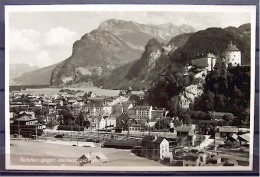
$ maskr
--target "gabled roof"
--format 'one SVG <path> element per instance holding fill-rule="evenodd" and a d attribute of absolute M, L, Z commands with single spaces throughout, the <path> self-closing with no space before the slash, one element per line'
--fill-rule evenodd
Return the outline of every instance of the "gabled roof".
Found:
<path fill-rule="evenodd" d="M 235 133 L 237 133 L 239 129 L 237 127 L 227 126 L 223 126 L 219 128 L 219 132 Z"/>
<path fill-rule="evenodd" d="M 78 159 L 81 160 L 87 160 L 87 157 L 84 155 L 83 155 Z"/>
<path fill-rule="evenodd" d="M 67 101 L 70 103 L 73 103 L 77 101 L 77 100 L 72 99 L 72 100 Z"/>
<path fill-rule="evenodd" d="M 192 126 L 179 126 L 181 127 L 176 127 L 176 131 L 179 132 L 190 132 L 191 129 L 192 131 Z"/>
<path fill-rule="evenodd" d="M 103 105 L 104 105 L 102 101 L 91 101 L 93 102 L 88 102 L 86 105 L 86 107 L 103 107 Z"/>
<path fill-rule="evenodd" d="M 217 112 L 209 111 L 209 113 L 215 116 L 222 117 L 225 115 L 229 115 L 233 117 L 235 116 L 231 113 L 221 112 Z"/>
<path fill-rule="evenodd" d="M 151 106 L 143 105 L 138 105 L 133 108 L 135 109 L 150 109 Z"/>
<path fill-rule="evenodd" d="M 23 114 L 30 115 L 36 114 L 34 112 L 22 111 L 18 113 L 21 115 Z"/>
<path fill-rule="evenodd" d="M 153 142 L 157 144 L 159 144 L 166 138 L 162 137 L 157 137 Z"/>
<path fill-rule="evenodd" d="M 250 141 L 250 133 L 246 133 L 246 134 L 239 135 L 240 138 L 248 142 Z"/>
<path fill-rule="evenodd" d="M 24 122 L 29 121 L 38 120 L 36 118 L 32 118 L 28 116 L 23 116 L 15 120 L 20 121 L 26 121 Z"/>
<path fill-rule="evenodd" d="M 150 135 L 146 136 L 142 139 L 142 142 L 151 142 L 154 138 L 154 136 L 148 136 Z"/>
<path fill-rule="evenodd" d="M 93 121 L 94 120 L 96 119 L 99 123 L 103 117 L 101 116 L 97 116 L 93 117 Z"/>
<path fill-rule="evenodd" d="M 159 144 L 166 138 L 162 137 L 148 136 L 150 135 L 146 136 L 142 139 L 142 142 L 146 142 L 146 143 L 150 142 L 151 143 Z"/>

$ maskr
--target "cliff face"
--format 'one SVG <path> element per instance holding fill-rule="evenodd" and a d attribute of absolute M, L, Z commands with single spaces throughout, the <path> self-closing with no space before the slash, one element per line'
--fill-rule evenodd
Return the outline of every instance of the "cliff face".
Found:
<path fill-rule="evenodd" d="M 145 47 L 145 50 L 142 55 L 139 59 L 126 64 L 114 70 L 107 76 L 101 79 L 97 85 L 104 86 L 104 88 L 112 88 L 123 89 L 129 86 L 136 90 L 149 88 L 150 85 L 160 74 L 170 63 L 168 55 L 168 51 L 163 48 L 165 47 L 161 45 L 157 39 L 153 38 L 153 39 L 149 40 Z"/>
<path fill-rule="evenodd" d="M 51 80 L 51 85 L 60 85 L 76 83 L 81 81 L 85 81 L 92 82 L 94 78 L 98 78 L 107 74 L 115 68 L 135 59 L 139 58 L 140 52 L 132 48 L 128 45 L 122 40 L 111 33 L 107 31 L 96 30 L 84 35 L 82 38 L 74 43 L 72 55 L 62 63 L 60 64 L 53 70 Z"/>

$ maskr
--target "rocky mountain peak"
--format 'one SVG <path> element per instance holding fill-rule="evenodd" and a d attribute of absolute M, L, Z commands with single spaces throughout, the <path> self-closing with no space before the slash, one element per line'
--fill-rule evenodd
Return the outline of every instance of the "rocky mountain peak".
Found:
<path fill-rule="evenodd" d="M 160 43 L 156 38 L 151 38 L 153 39 L 150 39 L 147 43 L 145 47 L 145 51 L 144 53 L 149 55 L 149 54 L 155 50 L 161 50 L 163 49 Z"/>
<path fill-rule="evenodd" d="M 97 78 L 107 74 L 113 69 L 126 63 L 134 60 L 140 57 L 140 52 L 132 48 L 125 42 L 121 39 L 109 31 L 98 29 L 100 30 L 94 30 L 82 36 L 82 38 L 73 44 L 73 50 L 72 55 L 68 58 L 62 63 L 55 67 L 52 73 L 51 81 L 51 85 L 57 85 L 72 84 L 84 81 L 85 82 L 90 82 Z"/>

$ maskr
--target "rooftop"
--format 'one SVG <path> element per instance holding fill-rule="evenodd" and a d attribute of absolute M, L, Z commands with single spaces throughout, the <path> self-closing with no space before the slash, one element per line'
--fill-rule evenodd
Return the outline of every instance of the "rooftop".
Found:
<path fill-rule="evenodd" d="M 193 129 L 194 131 L 195 127 L 192 125 L 188 126 L 184 126 L 176 127 L 176 131 L 179 132 L 189 132 Z"/>
<path fill-rule="evenodd" d="M 226 49 L 224 50 L 227 51 L 241 51 L 236 47 L 237 46 L 233 44 L 231 40 L 230 43 Z"/>
<path fill-rule="evenodd" d="M 192 153 L 188 153 L 184 155 L 183 158 L 185 160 L 191 161 L 195 161 L 201 156 L 198 154 Z"/>
<path fill-rule="evenodd" d="M 23 116 L 15 120 L 20 121 L 27 121 L 38 120 L 36 118 L 32 118 L 28 116 Z"/>
<path fill-rule="evenodd" d="M 239 129 L 237 127 L 227 126 L 223 126 L 219 128 L 219 132 L 224 132 L 233 133 L 237 133 Z"/>
<path fill-rule="evenodd" d="M 26 111 L 22 111 L 18 113 L 21 115 L 21 114 L 32 115 L 36 113 L 32 112 Z"/>
<path fill-rule="evenodd" d="M 240 135 L 238 136 L 244 140 L 249 142 L 250 140 L 250 133 L 247 133 L 245 134 Z"/>
<path fill-rule="evenodd" d="M 142 142 L 147 142 L 159 144 L 166 138 L 162 137 L 150 136 L 145 136 L 142 140 Z"/>

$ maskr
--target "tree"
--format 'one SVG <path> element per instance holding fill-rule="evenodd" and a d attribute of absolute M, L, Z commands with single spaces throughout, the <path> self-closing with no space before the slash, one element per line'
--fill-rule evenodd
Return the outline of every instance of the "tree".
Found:
<path fill-rule="evenodd" d="M 87 129 L 88 128 L 91 126 L 91 122 L 88 120 L 87 120 L 84 122 Z"/>
<path fill-rule="evenodd" d="M 61 115 L 59 119 L 61 120 L 59 122 L 63 124 L 61 125 L 72 125 L 73 124 L 75 119 L 70 111 L 69 111 L 65 109 L 61 111 Z"/>
<path fill-rule="evenodd" d="M 215 110 L 219 110 L 220 111 L 224 109 L 226 104 L 226 100 L 224 95 L 222 94 L 216 94 L 214 100 L 214 106 Z"/>
<path fill-rule="evenodd" d="M 191 124 L 192 120 L 191 122 L 191 116 L 189 114 L 185 114 L 183 118 L 183 123 L 187 125 Z"/>
<path fill-rule="evenodd" d="M 231 122 L 233 118 L 231 115 L 227 114 L 225 114 L 222 118 L 223 120 L 227 122 Z"/>
<path fill-rule="evenodd" d="M 174 127 L 178 127 L 182 126 L 182 122 L 178 119 L 177 118 L 174 122 Z"/>
<path fill-rule="evenodd" d="M 85 119 L 83 113 L 84 112 L 80 112 L 79 116 L 78 117 L 77 119 L 76 117 L 75 123 L 80 126 L 84 126 L 85 124 Z"/>
<path fill-rule="evenodd" d="M 167 128 L 167 131 L 170 127 L 170 120 L 167 118 L 163 118 L 165 119 L 161 119 L 155 123 L 155 128 L 158 130 L 166 130 Z"/>

